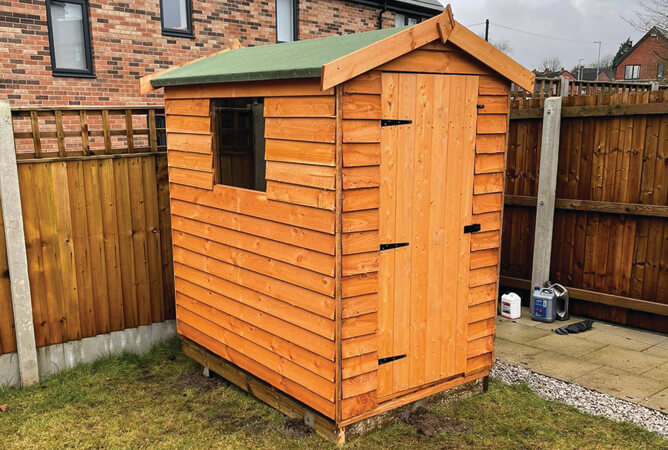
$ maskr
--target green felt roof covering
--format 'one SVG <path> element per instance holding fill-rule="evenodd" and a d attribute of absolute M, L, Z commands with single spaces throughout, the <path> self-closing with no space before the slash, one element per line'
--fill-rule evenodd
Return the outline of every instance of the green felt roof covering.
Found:
<path fill-rule="evenodd" d="M 195 61 L 161 75 L 151 80 L 153 87 L 159 87 L 196 84 L 297 78 L 320 77 L 323 65 L 399 32 L 407 27 L 400 27 L 367 32 L 334 36 L 323 38 L 236 49 Z"/>

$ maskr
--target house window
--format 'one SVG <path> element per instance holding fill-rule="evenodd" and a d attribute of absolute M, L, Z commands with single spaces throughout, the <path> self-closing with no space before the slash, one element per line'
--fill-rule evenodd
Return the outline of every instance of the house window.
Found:
<path fill-rule="evenodd" d="M 89 27 L 88 9 L 87 0 L 72 0 L 64 1 L 46 0 L 47 11 L 48 33 L 50 48 L 52 72 L 56 76 L 69 76 L 92 77 L 93 73 Z"/>
<path fill-rule="evenodd" d="M 264 117 L 263 98 L 226 98 L 213 101 L 214 145 L 214 183 L 259 191 L 266 192 L 265 163 Z"/>
<path fill-rule="evenodd" d="M 640 77 L 640 65 L 626 65 L 625 68 L 624 78 L 628 80 L 633 79 L 639 79 Z"/>
<path fill-rule="evenodd" d="M 194 37 L 192 25 L 191 0 L 160 0 L 162 28 L 163 35 L 182 37 Z"/>
<path fill-rule="evenodd" d="M 657 79 L 662 79 L 664 75 L 664 64 L 660 63 L 657 68 Z"/>
<path fill-rule="evenodd" d="M 415 25 L 419 23 L 419 19 L 416 17 L 411 16 L 399 13 L 395 13 L 395 26 L 397 27 L 410 26 Z"/>
<path fill-rule="evenodd" d="M 297 31 L 298 27 L 297 10 L 297 0 L 276 0 L 276 18 L 277 42 L 286 42 L 298 40 L 298 35 Z"/>

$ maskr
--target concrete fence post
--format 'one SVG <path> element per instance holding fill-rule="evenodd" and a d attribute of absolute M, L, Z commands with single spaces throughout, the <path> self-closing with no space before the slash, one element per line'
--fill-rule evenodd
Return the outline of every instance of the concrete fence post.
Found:
<path fill-rule="evenodd" d="M 562 97 L 552 97 L 545 100 L 541 149 L 535 229 L 535 235 L 531 283 L 531 289 L 537 285 L 541 285 L 549 279 L 552 240 L 557 177 Z"/>
<path fill-rule="evenodd" d="M 33 321 L 30 286 L 29 281 L 23 222 L 13 130 L 11 111 L 9 103 L 5 100 L 0 100 L 0 198 L 2 205 L 2 211 L 10 281 L 10 289 L 12 302 L 21 385 L 26 386 L 39 382 L 39 373 Z"/>
<path fill-rule="evenodd" d="M 569 95 L 569 82 L 570 80 L 566 77 L 562 76 L 560 79 L 560 96 L 563 97 L 568 97 Z"/>

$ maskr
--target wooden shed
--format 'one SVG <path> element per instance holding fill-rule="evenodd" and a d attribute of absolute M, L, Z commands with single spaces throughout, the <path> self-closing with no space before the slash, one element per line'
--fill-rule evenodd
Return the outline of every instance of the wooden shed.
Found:
<path fill-rule="evenodd" d="M 177 327 L 188 355 L 291 416 L 304 416 L 320 433 L 341 441 L 348 426 L 431 395 L 488 376 L 493 360 L 504 170 L 511 81 L 533 92 L 533 74 L 455 21 L 448 7 L 443 14 L 411 27 L 225 51 L 142 79 L 144 88 L 164 87 L 172 222 Z"/>

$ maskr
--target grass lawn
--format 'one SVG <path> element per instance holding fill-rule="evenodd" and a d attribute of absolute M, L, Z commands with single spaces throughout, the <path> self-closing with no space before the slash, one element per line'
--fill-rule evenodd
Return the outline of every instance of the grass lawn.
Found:
<path fill-rule="evenodd" d="M 242 391 L 217 378 L 207 379 L 199 375 L 198 366 L 180 353 L 178 340 L 174 340 L 141 357 L 129 355 L 105 359 L 55 376 L 36 386 L 24 390 L 0 389 L 0 405 L 8 404 L 7 412 L 0 413 L 0 441 L 3 448 L 104 447 L 255 448 L 334 448 L 329 443 L 289 421 L 280 413 L 254 399 Z M 524 386 L 508 386 L 492 380 L 488 393 L 447 406 L 436 406 L 415 415 L 407 422 L 400 422 L 366 437 L 352 441 L 348 448 L 662 448 L 668 449 L 668 442 L 659 436 L 627 423 L 619 423 L 581 413 L 571 407 L 541 399 Z"/>

